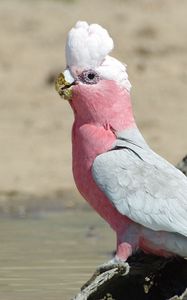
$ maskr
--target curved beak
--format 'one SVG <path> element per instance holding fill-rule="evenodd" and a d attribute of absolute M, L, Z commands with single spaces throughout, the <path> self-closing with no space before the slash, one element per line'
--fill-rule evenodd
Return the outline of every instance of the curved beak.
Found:
<path fill-rule="evenodd" d="M 72 89 L 71 87 L 76 84 L 75 80 L 74 79 L 70 73 L 68 69 L 67 69 L 63 72 L 65 73 L 60 73 L 57 77 L 55 81 L 55 88 L 57 92 L 58 92 L 60 96 L 66 100 L 71 100 L 72 94 Z"/>

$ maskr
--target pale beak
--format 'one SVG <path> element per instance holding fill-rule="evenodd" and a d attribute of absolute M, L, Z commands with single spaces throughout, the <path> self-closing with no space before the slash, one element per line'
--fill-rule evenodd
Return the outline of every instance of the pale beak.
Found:
<path fill-rule="evenodd" d="M 58 92 L 60 96 L 66 100 L 71 100 L 72 96 L 72 86 L 76 84 L 75 80 L 74 79 L 70 73 L 68 69 L 67 68 L 64 72 L 59 74 L 55 81 L 55 88 L 57 92 Z"/>

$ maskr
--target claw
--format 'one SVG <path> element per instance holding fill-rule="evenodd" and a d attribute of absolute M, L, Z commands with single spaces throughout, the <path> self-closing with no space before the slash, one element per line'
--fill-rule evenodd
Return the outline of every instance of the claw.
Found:
<path fill-rule="evenodd" d="M 117 268 L 119 272 L 123 274 L 125 276 L 129 271 L 130 267 L 128 263 L 115 257 L 114 258 L 107 262 L 99 266 L 96 271 L 99 274 L 101 274 L 112 269 Z"/>
<path fill-rule="evenodd" d="M 122 276 L 124 276 L 128 274 L 130 269 L 130 267 L 128 263 L 119 259 L 116 257 L 114 257 L 114 258 L 103 264 L 98 267 L 90 279 L 82 286 L 81 290 L 82 290 L 88 286 L 95 280 L 97 276 L 101 275 L 103 273 L 116 268 L 121 275 Z"/>

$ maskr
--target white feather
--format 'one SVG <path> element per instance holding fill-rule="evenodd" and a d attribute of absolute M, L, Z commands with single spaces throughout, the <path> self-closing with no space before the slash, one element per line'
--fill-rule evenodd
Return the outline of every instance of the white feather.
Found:
<path fill-rule="evenodd" d="M 113 80 L 115 80 L 122 88 L 126 88 L 129 92 L 131 88 L 131 84 L 129 80 L 128 81 L 128 76 L 126 68 L 126 66 L 116 59 L 108 55 L 105 58 L 105 59 L 101 65 L 95 69 L 102 79 Z"/>
<path fill-rule="evenodd" d="M 89 68 L 93 68 L 99 66 L 106 56 L 113 48 L 113 41 L 106 30 L 97 24 L 93 24 L 89 25 L 85 22 L 79 21 L 70 31 L 68 35 L 66 46 L 66 58 L 68 67 Z"/>
<path fill-rule="evenodd" d="M 66 81 L 71 84 L 72 83 L 73 83 L 75 79 L 74 78 L 70 72 L 70 70 L 69 69 L 65 69 L 65 71 L 63 73 Z"/>
<path fill-rule="evenodd" d="M 88 22 L 79 21 L 70 31 L 68 35 L 66 46 L 66 55 L 67 65 L 70 72 L 75 78 L 84 70 L 88 69 L 92 69 L 97 72 L 101 79 L 108 80 L 115 80 L 124 90 L 124 88 L 128 91 L 130 91 L 131 87 L 128 77 L 126 66 L 116 59 L 108 55 L 113 48 L 113 41 L 106 30 L 99 25 L 95 24 L 88 25 Z"/>

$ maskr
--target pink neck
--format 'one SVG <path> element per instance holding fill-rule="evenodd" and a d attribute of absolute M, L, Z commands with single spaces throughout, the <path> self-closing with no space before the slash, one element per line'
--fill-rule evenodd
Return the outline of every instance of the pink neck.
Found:
<path fill-rule="evenodd" d="M 75 114 L 75 120 L 80 126 L 84 124 L 93 124 L 97 126 L 102 126 L 107 129 L 110 128 L 115 131 L 121 131 L 126 129 L 130 127 L 135 127 L 135 123 L 132 110 L 130 94 L 127 90 L 121 88 L 115 81 L 109 80 L 102 80 L 99 84 L 90 86 L 82 85 L 77 85 L 73 91 L 73 97 L 71 103 L 71 105 Z"/>

